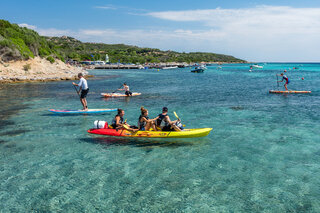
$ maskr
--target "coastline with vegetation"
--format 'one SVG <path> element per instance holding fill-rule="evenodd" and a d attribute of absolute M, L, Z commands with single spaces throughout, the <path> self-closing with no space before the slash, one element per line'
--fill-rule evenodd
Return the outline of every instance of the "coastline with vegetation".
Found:
<path fill-rule="evenodd" d="M 74 80 L 79 72 L 86 74 L 85 68 L 92 68 L 92 66 L 87 66 L 80 62 L 87 61 L 103 61 L 108 54 L 109 64 L 134 64 L 140 67 L 148 67 L 150 64 L 162 66 L 166 66 L 174 64 L 179 64 L 208 63 L 212 64 L 217 63 L 245 63 L 246 61 L 231 56 L 220 54 L 200 52 L 181 53 L 173 51 L 163 51 L 153 48 L 144 48 L 122 44 L 85 43 L 73 38 L 65 36 L 59 37 L 51 37 L 41 36 L 35 31 L 0 19 L 0 82 L 7 82 L 45 81 L 66 80 Z"/>

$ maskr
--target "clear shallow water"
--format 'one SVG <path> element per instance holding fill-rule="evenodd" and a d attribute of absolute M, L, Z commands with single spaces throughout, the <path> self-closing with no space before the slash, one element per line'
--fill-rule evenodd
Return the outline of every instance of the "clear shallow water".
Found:
<path fill-rule="evenodd" d="M 11 85 L 2 85 L 0 91 L 1 115 L 0 128 L 0 209 L 5 212 L 48 211 L 59 211 L 162 212 L 230 212 L 255 212 L 260 211 L 273 212 L 294 211 L 320 212 L 320 184 L 320 132 L 320 64 L 265 64 L 263 70 L 250 71 L 247 64 L 232 65 L 212 66 L 202 74 L 191 73 L 189 69 L 165 70 L 108 70 L 90 71 L 97 77 L 88 80 L 90 91 L 88 98 L 89 108 L 110 108 L 119 107 L 124 109 L 129 123 L 136 124 L 140 106 L 146 106 L 151 117 L 155 117 L 161 110 L 163 106 L 167 106 L 171 112 L 176 111 L 188 128 L 212 127 L 213 131 L 206 138 L 165 140 L 157 139 L 126 139 L 90 135 L 86 132 L 97 119 L 111 121 L 114 113 L 85 116 L 55 116 L 46 111 L 51 108 L 60 109 L 77 109 L 81 107 L 77 96 L 70 82 L 59 82 Z M 269 95 L 268 90 L 277 88 L 275 74 L 285 69 L 289 70 L 287 75 L 292 79 L 289 89 L 314 91 L 309 95 Z M 125 80 L 134 91 L 144 93 L 140 96 L 130 98 L 108 99 L 100 98 L 100 93 L 115 90 Z M 288 69 L 296 66 L 300 69 L 293 71 Z"/>

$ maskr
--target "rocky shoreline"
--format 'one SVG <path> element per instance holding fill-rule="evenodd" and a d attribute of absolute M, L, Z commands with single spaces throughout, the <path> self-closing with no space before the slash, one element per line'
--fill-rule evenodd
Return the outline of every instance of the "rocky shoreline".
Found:
<path fill-rule="evenodd" d="M 0 83 L 13 83 L 36 82 L 56 81 L 69 80 L 73 80 L 78 79 L 77 77 L 78 73 L 82 72 L 85 76 L 89 73 L 81 67 L 77 67 L 66 64 L 64 62 L 57 60 L 52 63 L 45 59 L 38 57 L 33 58 L 35 59 L 31 59 L 24 61 L 18 61 L 4 62 L 0 61 Z"/>

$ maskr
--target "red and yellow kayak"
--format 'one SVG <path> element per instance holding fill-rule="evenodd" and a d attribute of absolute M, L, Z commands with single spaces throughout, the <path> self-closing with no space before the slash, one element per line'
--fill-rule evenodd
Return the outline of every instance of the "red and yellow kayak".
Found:
<path fill-rule="evenodd" d="M 284 91 L 270 90 L 269 89 L 269 93 L 285 94 L 295 94 L 302 93 L 300 94 L 307 93 L 311 93 L 311 91 L 296 91 L 292 90 Z"/>
<path fill-rule="evenodd" d="M 127 95 L 120 93 L 102 93 L 100 94 L 104 97 L 129 97 Z M 136 92 L 132 93 L 132 96 L 138 96 L 142 94 L 140 93 L 134 93 Z"/>
<path fill-rule="evenodd" d="M 132 132 L 125 129 L 122 129 L 118 130 L 109 128 L 105 128 L 103 129 L 89 129 L 88 132 L 92 134 L 105 135 L 111 136 L 130 137 L 137 137 L 158 138 L 188 138 L 203 137 L 208 135 L 212 129 L 212 128 L 187 129 L 185 129 L 182 131 L 142 131 Z"/>

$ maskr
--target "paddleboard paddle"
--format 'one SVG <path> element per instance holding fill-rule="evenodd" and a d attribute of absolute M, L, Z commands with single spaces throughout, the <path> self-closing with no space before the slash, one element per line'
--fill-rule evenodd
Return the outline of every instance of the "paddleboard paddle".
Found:
<path fill-rule="evenodd" d="M 112 92 L 113 93 L 114 93 L 122 87 L 122 84 L 119 88 Z"/>
<path fill-rule="evenodd" d="M 73 85 L 75 90 L 76 90 L 77 93 L 80 99 L 80 95 L 79 92 L 81 91 L 78 91 L 75 85 Z"/>

